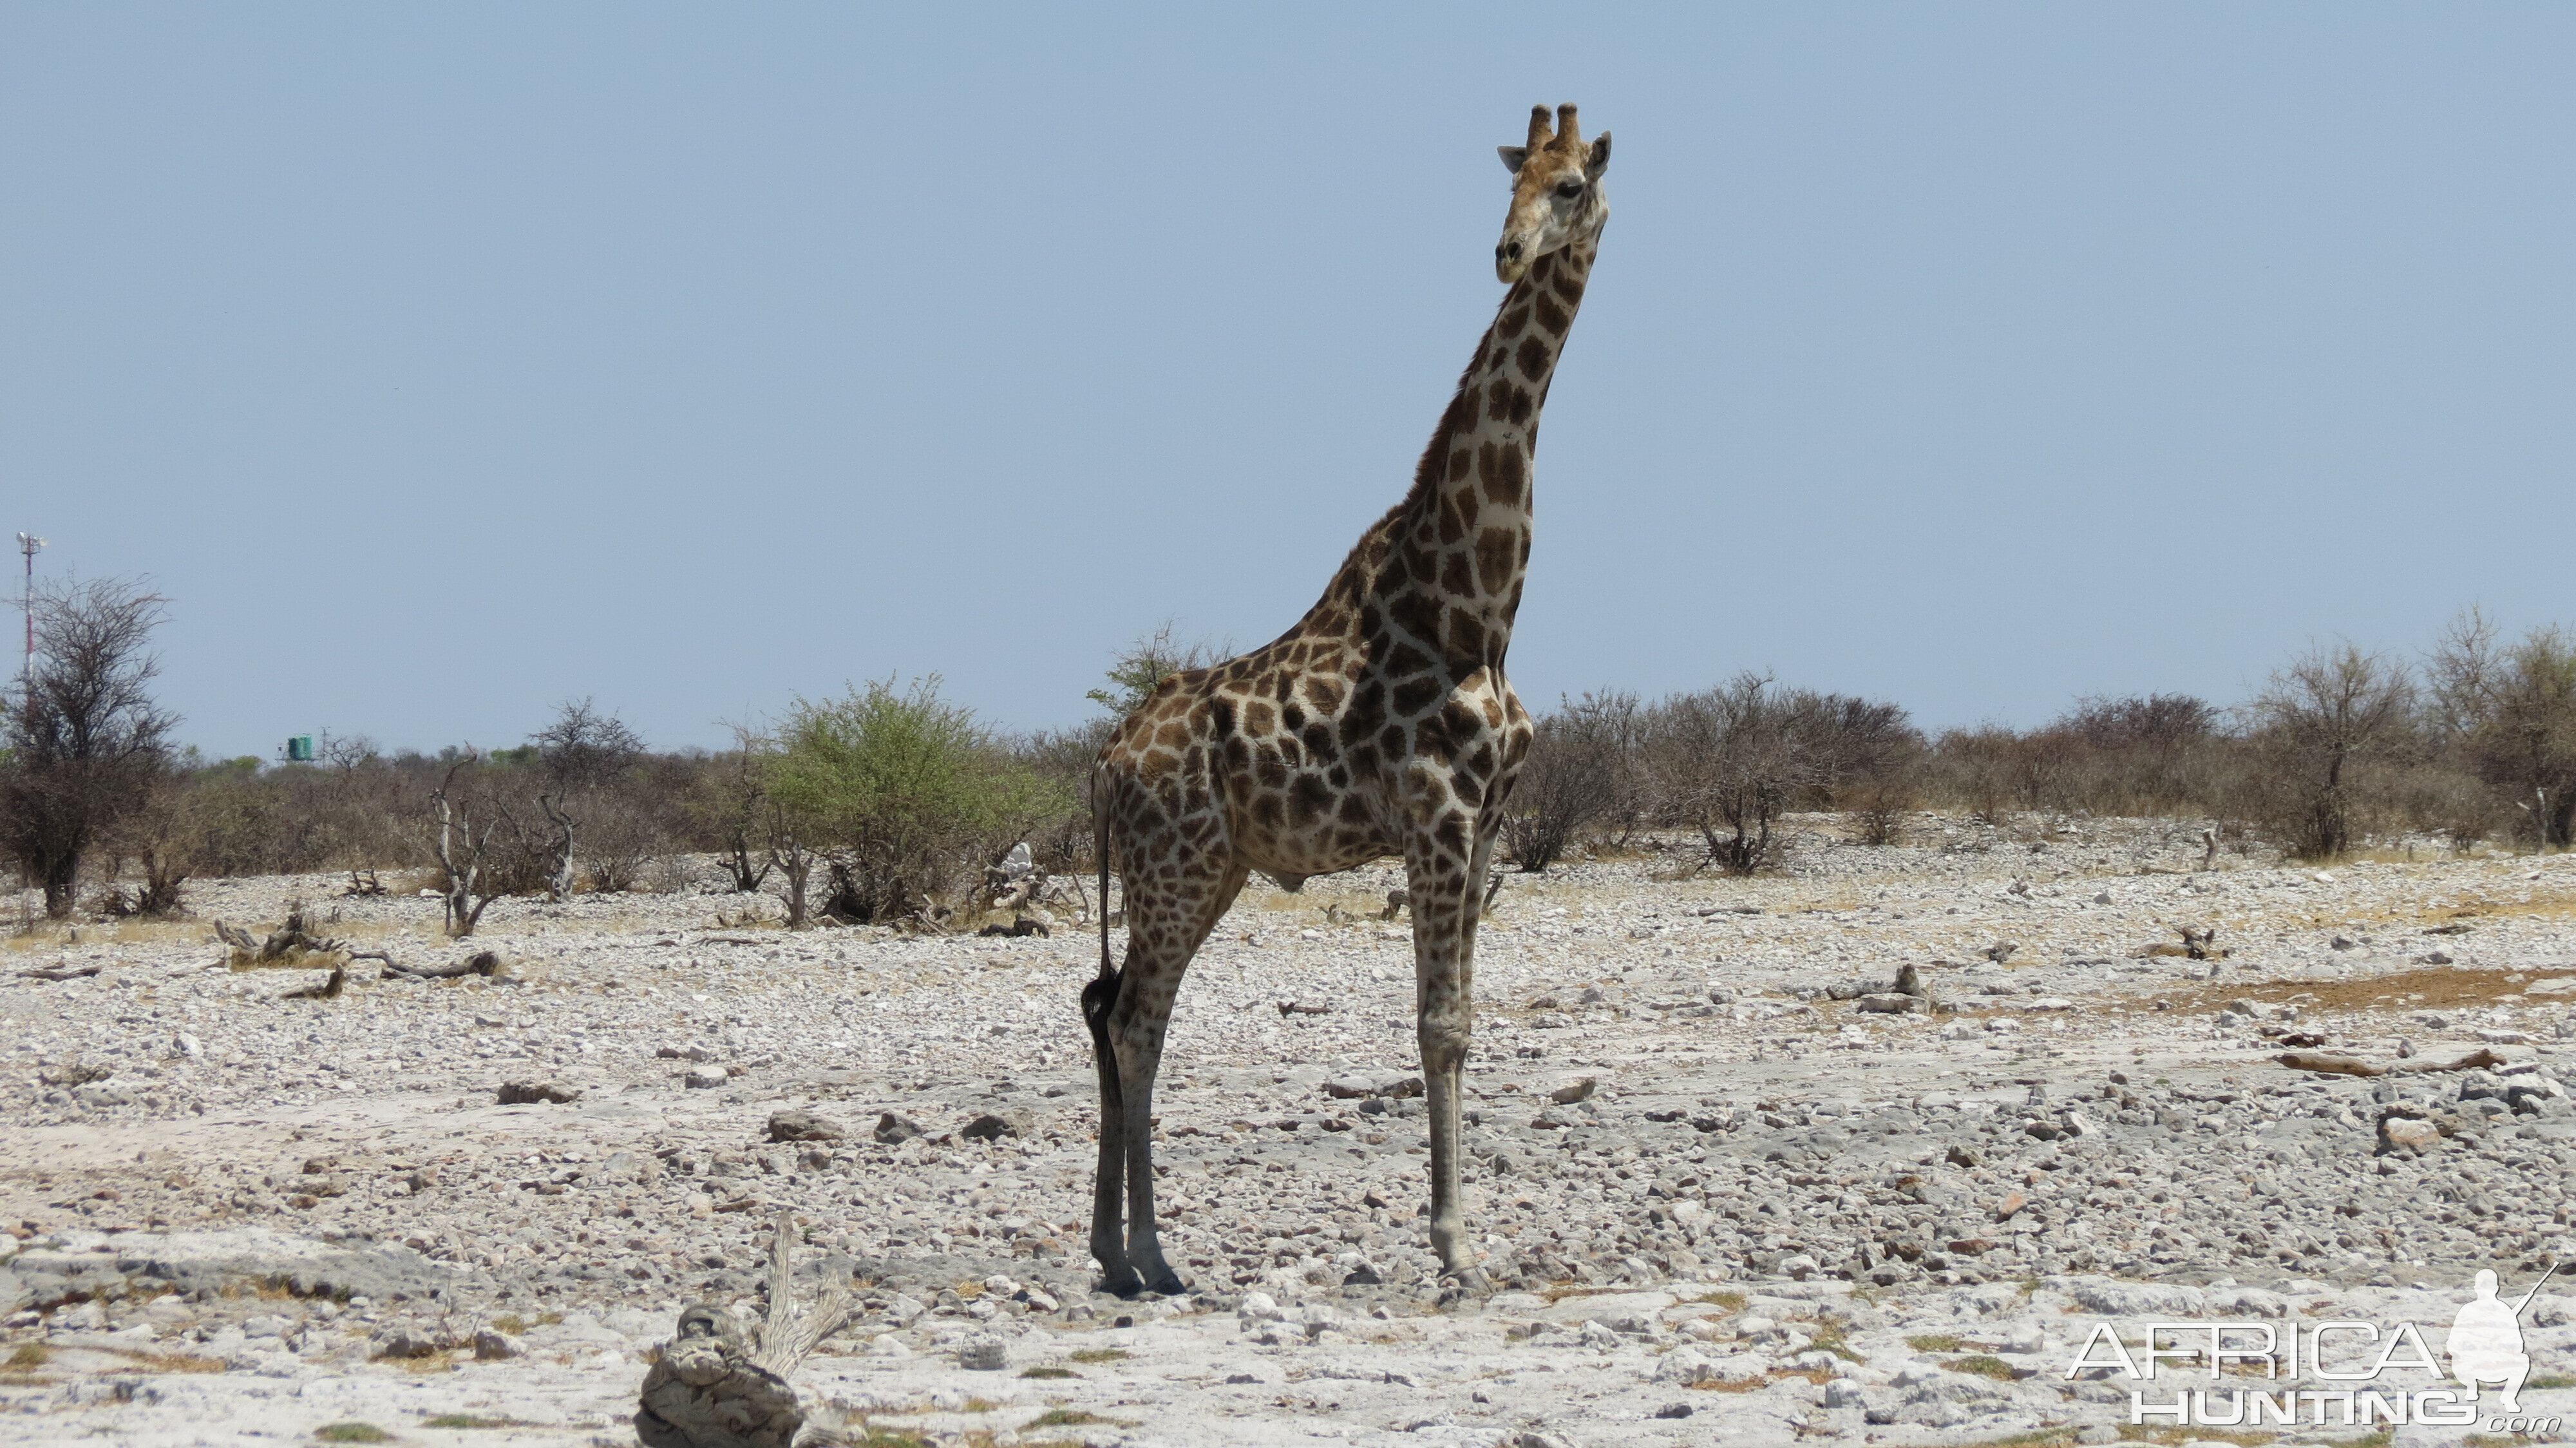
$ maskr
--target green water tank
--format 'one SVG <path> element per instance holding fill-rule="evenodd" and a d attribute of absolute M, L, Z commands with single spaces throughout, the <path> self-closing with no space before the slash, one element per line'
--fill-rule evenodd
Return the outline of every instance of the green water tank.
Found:
<path fill-rule="evenodd" d="M 313 735 L 298 735 L 290 737 L 287 743 L 287 759 L 291 762 L 312 762 L 315 756 Z"/>

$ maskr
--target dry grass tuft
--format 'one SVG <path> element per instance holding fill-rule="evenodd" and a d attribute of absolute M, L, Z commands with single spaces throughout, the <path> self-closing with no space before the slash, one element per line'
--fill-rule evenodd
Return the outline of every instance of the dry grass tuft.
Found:
<path fill-rule="evenodd" d="M 2518 995 L 2532 977 L 2530 971 L 2431 966 L 2366 978 L 2338 981 L 2301 980 L 2205 985 L 2185 995 L 2163 990 L 2154 994 L 2182 1011 L 2211 1009 L 2240 997 L 2261 1004 L 2297 1003 L 2313 1012 L 2429 1009 L 2491 1005 L 2503 997 Z"/>
<path fill-rule="evenodd" d="M 185 1354 L 162 1354 L 123 1349 L 109 1349 L 129 1359 L 144 1370 L 163 1373 L 219 1373 L 227 1371 L 228 1365 L 223 1359 Z"/>

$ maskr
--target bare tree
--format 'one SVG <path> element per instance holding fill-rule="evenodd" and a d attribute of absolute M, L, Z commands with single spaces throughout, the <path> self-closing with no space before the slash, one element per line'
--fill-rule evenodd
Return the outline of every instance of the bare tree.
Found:
<path fill-rule="evenodd" d="M 2415 688 L 2406 668 L 2393 660 L 2346 644 L 2315 648 L 2276 673 L 2248 709 L 2253 725 L 2249 744 L 2257 756 L 2250 787 L 2256 796 L 2256 812 L 2291 852 L 2314 860 L 2344 855 L 2387 803 L 2387 768 L 2404 760 L 2415 740 Z"/>
<path fill-rule="evenodd" d="M 527 812 L 524 797 L 515 811 L 503 805 L 510 825 L 540 869 L 544 890 L 555 900 L 567 899 L 580 884 L 581 872 L 575 854 L 575 830 L 586 822 L 599 827 L 588 836 L 603 856 L 592 885 L 599 889 L 624 888 L 659 841 L 653 820 L 623 797 L 646 750 L 642 737 L 620 719 L 598 709 L 590 697 L 560 705 L 554 722 L 530 737 L 543 782 L 536 788 L 536 812 Z M 570 810 L 578 803 L 584 818 L 576 820 Z"/>
<path fill-rule="evenodd" d="M 559 706 L 556 720 L 530 738 L 551 785 L 560 792 L 607 788 L 622 782 L 646 750 L 642 737 L 615 716 L 598 711 L 591 697 Z"/>
<path fill-rule="evenodd" d="M 446 934 L 456 939 L 472 935 L 489 903 L 504 892 L 493 886 L 486 863 L 497 821 L 491 811 L 481 810 L 466 786 L 479 763 L 479 754 L 470 748 L 450 765 L 439 787 L 429 796 L 438 822 L 430 847 L 442 871 Z"/>
<path fill-rule="evenodd" d="M 163 621 L 165 600 L 138 581 L 106 580 L 89 583 L 37 584 L 29 601 L 37 651 L 18 707 L 7 719 L 9 757 L 0 771 L 0 843 L 41 886 L 49 918 L 69 915 L 84 857 L 105 833 L 145 806 L 171 766 L 170 732 L 178 721 L 149 696 L 159 663 L 149 649 L 151 632 Z"/>
<path fill-rule="evenodd" d="M 2433 650 L 2429 667 L 2436 717 L 2468 769 L 2527 816 L 2535 849 L 2567 846 L 2576 820 L 2576 638 L 2554 625 L 2532 629 L 2519 643 L 2500 647 L 2495 626 L 2474 610 L 2455 621 Z"/>

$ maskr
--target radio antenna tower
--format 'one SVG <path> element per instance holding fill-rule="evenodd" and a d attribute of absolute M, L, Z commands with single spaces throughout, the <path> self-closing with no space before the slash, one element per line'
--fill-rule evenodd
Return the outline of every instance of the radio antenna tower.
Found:
<path fill-rule="evenodd" d="M 25 648 L 22 666 L 22 700 L 31 697 L 34 639 L 32 619 L 33 589 L 32 581 L 34 558 L 48 541 L 44 538 L 21 532 L 16 535 L 20 549 L 25 558 L 24 589 L 21 601 L 25 627 Z"/>

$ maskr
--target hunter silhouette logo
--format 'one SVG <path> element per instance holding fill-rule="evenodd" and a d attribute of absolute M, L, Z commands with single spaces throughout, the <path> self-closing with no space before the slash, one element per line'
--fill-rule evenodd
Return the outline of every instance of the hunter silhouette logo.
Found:
<path fill-rule="evenodd" d="M 2481 1268 L 2473 1278 L 2475 1297 L 2456 1314 L 2447 1344 L 2453 1377 L 2476 1396 L 2482 1383 L 2501 1383 L 2500 1403 L 2507 1414 L 2519 1414 L 2519 1392 L 2530 1371 L 2530 1360 L 2524 1349 L 2519 1316 L 2557 1269 L 2555 1261 L 2536 1284 L 2510 1307 L 2497 1298 L 2497 1274 Z"/>
<path fill-rule="evenodd" d="M 2211 1385 L 2249 1376 L 2277 1380 L 2307 1377 L 2328 1387 L 2176 1389 L 2168 1402 L 2137 1388 L 2129 1391 L 2129 1424 L 2161 1419 L 2179 1426 L 2327 1425 L 2364 1427 L 2415 1424 L 2461 1427 L 2479 1422 L 2481 1390 L 2494 1385 L 2501 1412 L 2485 1414 L 2487 1430 L 2553 1434 L 2561 1419 L 2523 1416 L 2520 1394 L 2533 1368 L 2522 1334 L 2521 1316 L 2559 1268 L 2555 1262 L 2518 1300 L 2500 1299 L 2496 1272 L 2481 1269 L 2474 1275 L 2471 1298 L 2455 1313 L 2444 1347 L 2448 1373 L 2414 1322 L 2153 1322 L 2145 1324 L 2144 1347 L 2133 1348 L 2110 1322 L 2096 1324 L 2064 1375 L 2103 1378 L 2115 1374 L 2137 1381 L 2201 1373 Z M 2393 1371 L 2417 1373 L 2416 1382 L 2454 1380 L 2465 1392 L 2447 1387 L 2408 1388 L 2384 1375 Z"/>

